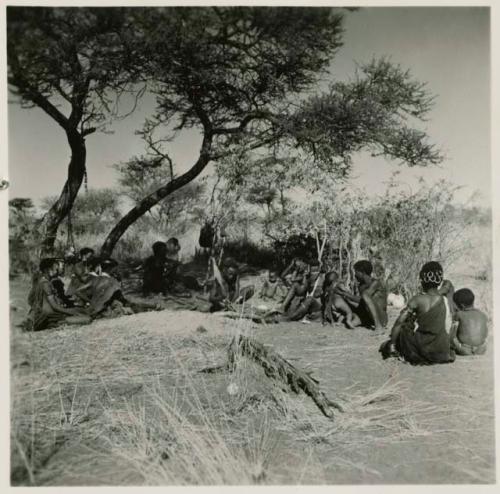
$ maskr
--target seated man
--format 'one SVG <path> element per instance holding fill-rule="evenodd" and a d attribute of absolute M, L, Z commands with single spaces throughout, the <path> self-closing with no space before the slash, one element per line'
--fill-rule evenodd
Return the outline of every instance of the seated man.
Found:
<path fill-rule="evenodd" d="M 152 293 L 160 293 L 164 294 L 167 292 L 166 267 L 167 246 L 165 242 L 157 241 L 152 245 L 153 255 L 146 259 L 144 263 L 143 282 L 143 294 L 146 296 Z"/>
<path fill-rule="evenodd" d="M 240 288 L 240 280 L 238 270 L 236 264 L 231 260 L 226 260 L 224 268 L 220 273 L 213 259 L 212 261 L 214 276 L 211 286 L 209 298 L 211 305 L 210 312 L 218 311 L 230 308 L 232 304 L 241 303 L 250 299 L 254 294 L 254 286 L 252 285 Z"/>
<path fill-rule="evenodd" d="M 339 301 L 336 301 L 344 313 L 346 326 L 350 328 L 361 326 L 378 330 L 386 326 L 388 321 L 387 310 L 387 291 L 384 283 L 372 277 L 373 267 L 370 261 L 362 260 L 355 263 L 353 267 L 356 280 L 358 284 L 358 295 L 354 295 L 345 290 L 337 287 L 336 291 L 345 301 L 349 305 L 349 309 Z"/>
<path fill-rule="evenodd" d="M 454 362 L 455 354 L 451 348 L 450 341 L 451 320 L 449 308 L 446 297 L 439 293 L 439 287 L 443 280 L 443 270 L 439 262 L 429 262 L 424 265 L 419 273 L 423 292 L 411 298 L 407 306 L 403 310 L 393 326 L 390 339 L 381 345 L 380 350 L 384 359 L 393 356 L 400 357 L 405 361 L 415 365 L 425 365 Z"/>
<path fill-rule="evenodd" d="M 463 288 L 454 293 L 454 301 L 457 307 L 457 311 L 454 316 L 455 323 L 451 338 L 452 342 L 452 347 L 457 354 L 463 356 L 484 354 L 486 350 L 486 339 L 488 334 L 487 317 L 484 313 L 474 307 L 474 294 L 469 288 Z"/>
<path fill-rule="evenodd" d="M 306 322 L 320 318 L 322 306 L 321 301 L 323 281 L 324 274 L 318 265 L 314 266 L 309 266 L 309 269 L 303 273 L 302 277 L 295 281 L 289 291 L 285 300 L 281 311 L 271 311 L 260 318 L 257 317 L 258 322 L 270 322 L 301 321 Z M 296 298 L 299 304 L 292 304 Z"/>
<path fill-rule="evenodd" d="M 322 323 L 325 324 L 329 321 L 331 325 L 336 319 L 334 314 L 343 318 L 343 321 L 346 327 L 350 329 L 354 329 L 353 314 L 351 308 L 341 295 L 347 291 L 345 285 L 341 282 L 336 272 L 332 271 L 326 275 L 323 287 L 322 302 Z"/>
<path fill-rule="evenodd" d="M 286 295 L 286 288 L 283 282 L 279 277 L 277 272 L 271 270 L 268 273 L 268 277 L 264 281 L 259 296 L 263 299 L 267 299 L 276 300 L 282 302 Z"/>
<path fill-rule="evenodd" d="M 86 324 L 91 322 L 91 318 L 86 313 L 80 309 L 66 307 L 62 301 L 58 298 L 57 293 L 51 282 L 57 275 L 58 271 L 58 261 L 54 259 L 42 259 L 39 267 L 41 274 L 31 292 L 29 299 L 31 319 L 31 327 L 34 332 L 63 324 Z"/>
<path fill-rule="evenodd" d="M 190 293 L 186 290 L 201 290 L 203 287 L 194 276 L 182 275 L 179 269 L 182 265 L 179 254 L 181 249 L 178 239 L 173 237 L 169 239 L 166 243 L 167 250 L 166 254 L 165 273 L 169 292 L 178 296 L 190 296 Z"/>
<path fill-rule="evenodd" d="M 307 296 L 307 292 L 310 284 L 310 280 L 311 266 L 296 258 L 285 271 L 286 272 L 293 268 L 293 270 L 289 278 L 290 287 L 283 303 L 282 308 L 283 312 L 286 314 L 295 298 L 302 299 Z"/>
<path fill-rule="evenodd" d="M 291 262 L 279 276 L 284 282 L 286 286 L 291 287 L 294 283 L 301 282 L 304 276 L 309 269 L 309 265 L 305 262 L 298 258 L 294 258 Z"/>

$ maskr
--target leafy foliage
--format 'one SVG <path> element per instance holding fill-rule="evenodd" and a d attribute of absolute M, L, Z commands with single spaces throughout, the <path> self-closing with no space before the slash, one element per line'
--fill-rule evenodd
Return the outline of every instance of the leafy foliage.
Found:
<path fill-rule="evenodd" d="M 315 232 L 326 231 L 328 246 L 325 252 L 325 262 L 332 263 L 336 270 L 350 282 L 352 278 L 350 267 L 354 261 L 365 258 L 374 260 L 373 253 L 377 253 L 376 260 L 384 264 L 389 289 L 407 296 L 415 293 L 420 289 L 418 277 L 419 270 L 424 263 L 434 259 L 443 263 L 445 269 L 453 264 L 467 247 L 463 232 L 474 220 L 468 215 L 463 215 L 462 210 L 454 206 L 454 198 L 457 188 L 446 182 L 441 182 L 433 186 L 422 185 L 416 192 L 410 191 L 393 181 L 384 195 L 370 200 L 361 193 L 342 193 L 322 195 L 315 201 L 296 207 L 286 215 L 277 216 L 267 227 L 269 236 L 276 245 L 294 245 L 294 238 L 314 238 Z M 311 239 L 309 250 L 316 250 Z"/>

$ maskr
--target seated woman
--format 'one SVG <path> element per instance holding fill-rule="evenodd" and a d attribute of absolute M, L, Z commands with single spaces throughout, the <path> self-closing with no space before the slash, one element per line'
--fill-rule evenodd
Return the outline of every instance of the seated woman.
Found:
<path fill-rule="evenodd" d="M 379 330 L 386 326 L 388 321 L 387 310 L 387 291 L 384 283 L 372 277 L 373 267 L 370 261 L 362 260 L 355 263 L 353 267 L 356 280 L 358 284 L 358 295 L 352 294 L 338 286 L 334 294 L 344 299 L 345 303 L 338 299 L 333 300 L 338 305 L 340 312 L 344 314 L 346 326 L 351 329 L 358 326 Z"/>
<path fill-rule="evenodd" d="M 242 288 L 240 286 L 240 278 L 236 264 L 231 260 L 226 260 L 224 268 L 221 274 L 212 258 L 212 266 L 214 275 L 214 279 L 212 280 L 209 301 L 211 305 L 210 312 L 218 311 L 230 308 L 231 304 L 238 304 L 248 300 L 254 295 L 255 290 L 253 284 Z"/>
<path fill-rule="evenodd" d="M 85 247 L 80 250 L 79 255 L 79 260 L 74 264 L 72 268 L 71 280 L 68 287 L 67 295 L 71 297 L 75 297 L 78 289 L 80 287 L 87 283 L 88 279 L 89 269 L 89 263 L 95 253 L 93 249 Z"/>
<path fill-rule="evenodd" d="M 450 345 L 451 315 L 447 298 L 439 293 L 439 288 L 443 281 L 443 270 L 439 262 L 429 262 L 424 265 L 420 272 L 420 277 L 423 293 L 417 295 L 410 299 L 407 306 L 403 310 L 393 326 L 390 339 L 381 345 L 380 350 L 384 359 L 393 356 L 397 356 L 414 365 L 425 365 L 454 362 L 455 354 Z"/>
<path fill-rule="evenodd" d="M 51 280 L 51 284 L 52 284 L 59 299 L 66 307 L 71 308 L 76 306 L 75 300 L 66 293 L 65 284 L 63 279 L 65 272 L 65 263 L 64 259 L 59 258 L 55 258 L 57 265 L 57 274 Z"/>
<path fill-rule="evenodd" d="M 67 307 L 59 298 L 56 289 L 51 281 L 58 276 L 58 261 L 55 259 L 42 259 L 39 268 L 41 274 L 32 289 L 30 293 L 28 301 L 30 306 L 30 330 L 37 331 L 57 326 L 63 324 L 86 324 L 91 322 L 91 319 L 86 312 L 78 308 Z"/>
<path fill-rule="evenodd" d="M 143 302 L 139 303 L 128 300 L 123 294 L 120 282 L 110 274 L 116 268 L 117 262 L 111 259 L 107 259 L 93 258 L 88 265 L 90 269 L 88 282 L 79 288 L 77 293 L 81 298 L 87 302 L 89 314 L 93 317 L 99 317 L 107 315 L 124 315 L 145 310 L 152 310 L 161 308 L 156 304 L 151 304 Z"/>

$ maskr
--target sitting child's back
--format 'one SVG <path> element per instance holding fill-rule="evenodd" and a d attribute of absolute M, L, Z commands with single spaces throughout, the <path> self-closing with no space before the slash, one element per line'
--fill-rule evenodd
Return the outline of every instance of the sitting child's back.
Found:
<path fill-rule="evenodd" d="M 452 341 L 453 348 L 457 354 L 462 355 L 484 354 L 486 350 L 486 339 L 488 334 L 487 321 L 487 316 L 481 311 L 474 307 L 474 293 L 469 289 L 465 288 L 457 291 L 454 295 L 454 301 L 458 310 L 454 316 L 457 325 L 455 334 Z"/>

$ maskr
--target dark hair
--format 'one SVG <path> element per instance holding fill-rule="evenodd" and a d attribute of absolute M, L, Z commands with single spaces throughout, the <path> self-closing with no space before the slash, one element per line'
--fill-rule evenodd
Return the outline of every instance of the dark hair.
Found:
<path fill-rule="evenodd" d="M 97 256 L 92 258 L 89 261 L 88 266 L 91 270 L 95 270 L 99 265 L 100 267 L 103 261 L 100 257 Z"/>
<path fill-rule="evenodd" d="M 54 266 L 57 262 L 55 258 L 42 258 L 39 264 L 39 270 L 43 273 Z"/>
<path fill-rule="evenodd" d="M 432 261 L 425 264 L 421 269 L 419 276 L 424 290 L 438 287 L 442 283 L 443 279 L 443 269 L 440 263 L 435 261 Z"/>
<path fill-rule="evenodd" d="M 180 245 L 178 239 L 174 237 L 167 239 L 167 244 L 175 244 L 173 245 L 178 246 Z"/>
<path fill-rule="evenodd" d="M 223 269 L 227 269 L 231 268 L 237 270 L 238 270 L 238 266 L 234 259 L 230 258 L 228 258 L 223 261 Z"/>
<path fill-rule="evenodd" d="M 103 270 L 106 270 L 111 269 L 117 266 L 118 266 L 118 262 L 115 260 L 111 258 L 107 258 L 105 259 L 101 259 L 101 261 L 100 263 Z"/>
<path fill-rule="evenodd" d="M 93 254 L 95 253 L 94 249 L 87 247 L 83 247 L 79 252 L 80 257 L 82 257 L 88 254 L 94 255 Z"/>
<path fill-rule="evenodd" d="M 466 308 L 473 307 L 475 298 L 474 294 L 471 289 L 465 288 L 456 291 L 453 296 L 453 300 L 458 308 Z"/>
<path fill-rule="evenodd" d="M 331 286 L 331 285 L 339 280 L 339 277 L 336 271 L 329 271 L 325 276 L 323 284 L 323 290 Z"/>
<path fill-rule="evenodd" d="M 155 255 L 159 254 L 166 249 L 166 243 L 162 241 L 157 241 L 153 243 L 152 248 L 153 252 Z"/>
<path fill-rule="evenodd" d="M 369 276 L 371 276 L 371 275 L 373 271 L 373 266 L 371 262 L 367 260 L 360 260 L 355 263 L 353 267 L 354 270 L 365 274 Z"/>

